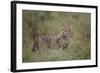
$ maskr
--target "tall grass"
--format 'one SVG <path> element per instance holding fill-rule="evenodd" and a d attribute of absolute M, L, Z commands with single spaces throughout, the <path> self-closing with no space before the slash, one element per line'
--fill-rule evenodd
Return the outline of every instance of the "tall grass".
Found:
<path fill-rule="evenodd" d="M 23 10 L 23 34 L 22 39 L 23 37 L 22 42 L 23 40 L 22 45 L 23 43 L 22 52 L 22 61 L 25 62 L 37 62 L 54 61 L 71 60 L 79 60 L 90 59 L 91 57 L 91 33 L 90 35 L 91 31 L 91 27 L 90 29 L 91 25 L 90 21 L 91 15 L 88 13 L 83 13 L 67 12 L 57 12 L 41 11 L 35 11 L 27 10 Z M 38 25 L 38 30 L 39 34 L 44 34 L 56 36 L 57 34 L 61 33 L 63 27 L 67 26 L 71 26 L 72 28 L 72 34 L 71 32 L 72 36 L 70 38 L 70 42 L 68 47 L 64 50 L 60 48 L 51 48 L 53 49 L 46 48 L 37 50 L 33 52 L 32 51 L 33 43 L 34 43 L 32 35 L 33 31 L 32 33 L 32 27 L 36 27 L 32 24 Z"/>

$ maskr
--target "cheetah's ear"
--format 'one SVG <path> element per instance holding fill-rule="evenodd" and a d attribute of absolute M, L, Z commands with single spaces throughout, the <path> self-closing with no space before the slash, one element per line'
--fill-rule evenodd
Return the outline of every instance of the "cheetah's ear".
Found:
<path fill-rule="evenodd" d="M 72 25 L 70 25 L 70 29 L 72 29 Z"/>
<path fill-rule="evenodd" d="M 64 30 L 66 28 L 62 26 L 61 29 L 62 30 Z"/>
<path fill-rule="evenodd" d="M 72 26 L 71 25 L 69 29 L 72 30 Z"/>

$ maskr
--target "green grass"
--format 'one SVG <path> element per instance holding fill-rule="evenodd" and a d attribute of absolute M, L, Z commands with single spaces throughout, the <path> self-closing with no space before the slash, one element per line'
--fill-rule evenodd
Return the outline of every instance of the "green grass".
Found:
<path fill-rule="evenodd" d="M 89 13 L 77 13 L 65 12 L 67 13 L 61 12 L 51 12 L 35 11 L 31 11 L 23 10 L 23 37 L 22 41 L 23 46 L 22 51 L 22 61 L 25 62 L 39 62 L 52 61 L 56 61 L 73 60 L 79 60 L 90 59 L 91 57 L 91 47 L 90 40 L 91 38 L 90 34 L 91 30 L 90 32 L 91 23 L 90 19 L 91 17 Z M 33 43 L 32 32 L 32 27 L 34 23 L 37 24 L 38 24 L 38 28 L 39 28 L 38 32 L 40 33 L 44 33 L 48 35 L 52 35 L 56 36 L 57 34 L 61 33 L 62 29 L 62 27 L 66 26 L 66 25 L 68 26 L 72 26 L 72 36 L 70 38 L 70 43 L 68 47 L 64 50 L 60 48 L 50 48 L 52 49 L 46 48 L 42 49 L 32 52 Z"/>

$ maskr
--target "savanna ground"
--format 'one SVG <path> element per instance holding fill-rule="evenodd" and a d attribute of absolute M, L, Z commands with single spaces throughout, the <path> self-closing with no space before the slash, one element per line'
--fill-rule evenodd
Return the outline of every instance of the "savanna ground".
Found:
<path fill-rule="evenodd" d="M 59 61 L 76 60 L 81 60 L 90 59 L 91 57 L 91 33 L 91 25 L 90 21 L 91 15 L 88 13 L 83 13 L 67 12 L 57 12 L 41 11 L 24 10 L 23 11 L 23 28 L 22 45 L 23 43 L 22 52 L 22 61 L 25 62 L 37 62 L 54 61 Z M 50 49 L 49 48 L 41 49 L 34 51 L 32 51 L 33 45 L 33 28 L 35 29 L 38 25 L 38 31 L 35 32 L 38 32 L 40 34 L 44 34 L 56 36 L 57 34 L 61 33 L 62 29 L 62 27 L 67 26 L 65 25 L 73 27 L 72 28 L 71 30 L 72 32 L 72 36 L 70 38 L 70 42 L 67 48 L 63 50 L 63 49 L 58 48 L 54 48 Z"/>

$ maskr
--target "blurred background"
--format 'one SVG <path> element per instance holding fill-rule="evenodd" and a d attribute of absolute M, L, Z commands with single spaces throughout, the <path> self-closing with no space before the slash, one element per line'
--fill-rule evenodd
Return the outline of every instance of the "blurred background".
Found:
<path fill-rule="evenodd" d="M 58 61 L 75 60 L 81 60 L 90 59 L 91 57 L 91 26 L 91 14 L 87 13 L 83 13 L 67 12 L 58 12 L 42 11 L 25 10 L 23 10 L 23 32 L 22 30 L 23 34 L 22 38 L 23 43 L 22 54 L 23 62 L 37 62 L 54 61 Z M 37 33 L 41 35 L 46 34 L 44 35 L 56 36 L 62 32 L 62 28 L 64 27 L 67 26 L 72 27 L 71 31 L 72 37 L 71 35 L 69 45 L 65 50 L 57 49 L 59 48 L 45 49 L 37 50 L 33 52 L 32 50 L 34 41 L 33 39 L 34 39 L 33 35 L 37 35 Z"/>

